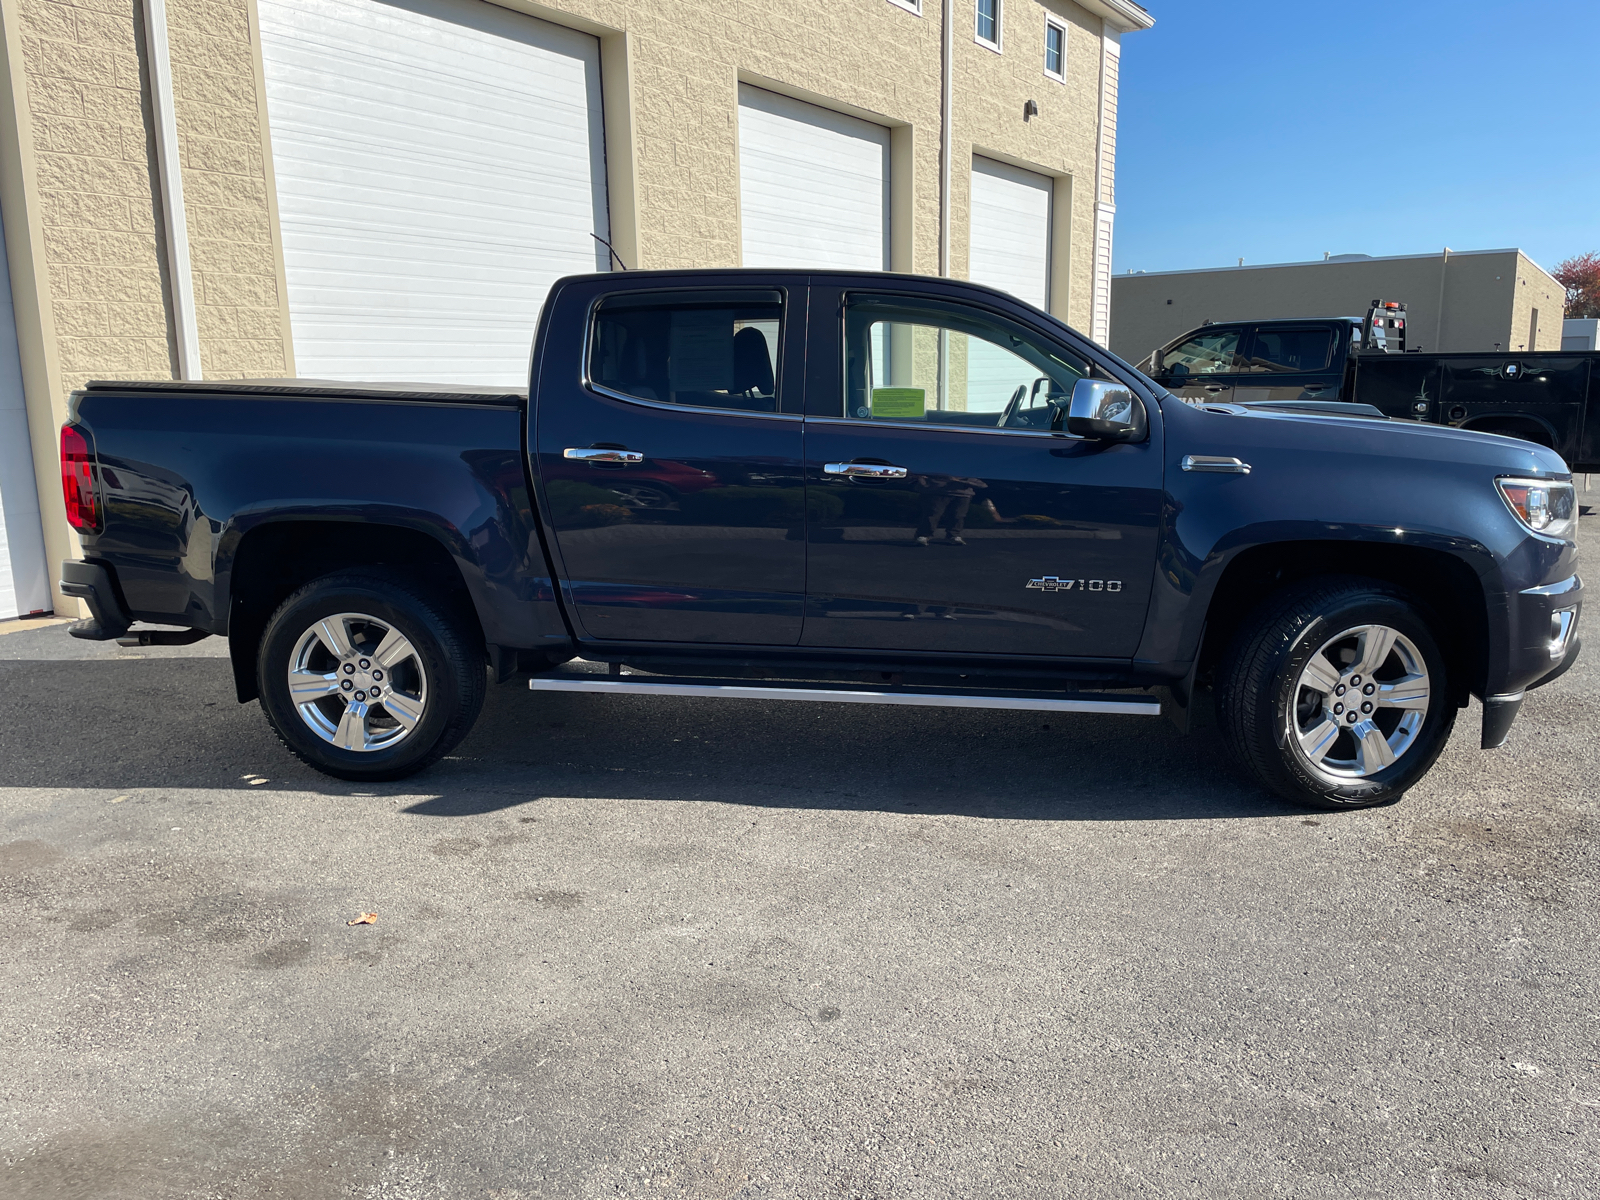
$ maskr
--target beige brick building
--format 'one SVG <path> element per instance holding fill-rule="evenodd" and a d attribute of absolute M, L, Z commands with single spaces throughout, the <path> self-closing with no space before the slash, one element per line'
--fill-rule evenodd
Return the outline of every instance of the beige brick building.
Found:
<path fill-rule="evenodd" d="M 92 378 L 232 378 L 294 375 L 518 381 L 543 293 L 560 274 L 605 267 L 857 266 L 973 278 L 1006 286 L 1104 339 L 1108 325 L 1120 37 L 1153 21 L 1129 0 L 555 0 L 0 0 L 0 197 L 16 339 L 0 362 L 0 619 L 73 602 L 52 594 L 56 563 L 77 550 L 62 514 L 56 441 L 70 392 Z"/>

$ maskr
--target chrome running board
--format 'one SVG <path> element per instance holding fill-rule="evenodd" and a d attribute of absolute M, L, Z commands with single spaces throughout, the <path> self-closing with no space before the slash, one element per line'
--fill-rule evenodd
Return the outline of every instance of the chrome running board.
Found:
<path fill-rule="evenodd" d="M 886 690 L 857 685 L 833 683 L 782 682 L 755 684 L 745 681 L 711 680 L 657 676 L 619 676 L 594 674 L 538 675 L 529 680 L 530 689 L 537 692 L 571 692 L 632 695 L 661 695 L 740 700 L 787 700 L 846 703 L 1160 716 L 1160 699 L 1145 695 L 903 687 Z"/>

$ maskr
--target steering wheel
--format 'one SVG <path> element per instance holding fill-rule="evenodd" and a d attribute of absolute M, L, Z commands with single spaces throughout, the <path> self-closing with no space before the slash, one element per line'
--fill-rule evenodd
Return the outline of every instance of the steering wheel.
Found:
<path fill-rule="evenodd" d="M 999 423 L 999 427 L 1008 427 L 1022 401 L 1029 393 L 1028 385 L 1019 385 L 1011 397 Z"/>

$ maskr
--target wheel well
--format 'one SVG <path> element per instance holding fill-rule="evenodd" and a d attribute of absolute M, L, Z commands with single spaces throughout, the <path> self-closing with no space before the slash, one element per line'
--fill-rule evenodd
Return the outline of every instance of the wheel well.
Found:
<path fill-rule="evenodd" d="M 476 611 L 457 565 L 443 545 L 423 532 L 398 526 L 338 521 L 287 521 L 265 524 L 245 534 L 234 552 L 230 580 L 229 641 L 237 694 L 241 703 L 256 698 L 255 661 L 265 625 L 282 601 L 307 582 L 343 569 L 380 566 L 403 569 L 408 578 L 424 584 L 458 608 L 482 637 Z"/>
<path fill-rule="evenodd" d="M 1487 615 L 1482 585 L 1470 566 L 1449 554 L 1424 548 L 1335 542 L 1295 542 L 1259 546 L 1240 553 L 1228 565 L 1211 599 L 1199 666 L 1200 676 L 1207 677 L 1245 620 L 1270 593 L 1299 580 L 1321 575 L 1359 576 L 1391 583 L 1407 591 L 1429 612 L 1450 677 L 1452 693 L 1458 704 L 1465 704 L 1470 691 L 1481 689 L 1487 666 Z"/>
<path fill-rule="evenodd" d="M 1463 424 L 1462 428 L 1471 431 L 1500 434 L 1534 442 L 1549 448 L 1555 447 L 1553 433 L 1549 426 L 1536 417 L 1513 414 L 1506 414 L 1480 418 Z"/>

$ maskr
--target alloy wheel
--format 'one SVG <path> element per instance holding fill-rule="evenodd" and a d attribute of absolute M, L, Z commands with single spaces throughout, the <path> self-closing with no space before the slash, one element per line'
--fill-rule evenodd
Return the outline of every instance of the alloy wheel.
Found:
<path fill-rule="evenodd" d="M 1389 626 L 1375 624 L 1352 627 L 1327 640 L 1302 668 L 1287 715 L 1287 737 L 1314 773 L 1336 783 L 1369 777 L 1391 766 L 1413 747 L 1428 715 L 1432 686 L 1423 656 L 1409 639 Z"/>
<path fill-rule="evenodd" d="M 321 618 L 297 639 L 287 672 L 290 697 L 303 723 L 324 741 L 345 751 L 368 752 L 391 748 L 407 738 L 424 716 L 428 698 L 428 680 L 422 661 L 413 644 L 390 623 L 366 614 L 346 612 Z"/>

